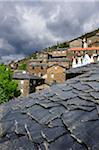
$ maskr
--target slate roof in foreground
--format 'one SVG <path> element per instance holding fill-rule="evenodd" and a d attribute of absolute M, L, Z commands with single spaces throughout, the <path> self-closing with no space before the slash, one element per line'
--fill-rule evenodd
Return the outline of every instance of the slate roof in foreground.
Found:
<path fill-rule="evenodd" d="M 63 84 L 58 85 L 54 85 L 50 88 L 39 93 L 35 93 L 25 98 L 12 100 L 5 104 L 0 106 L 0 150 L 99 150 L 99 64 L 94 64 L 95 69 L 87 73 L 69 80 L 68 80 Z"/>
<path fill-rule="evenodd" d="M 99 66 L 99 64 L 97 63 L 93 63 L 79 67 L 75 68 L 72 68 L 66 71 L 67 74 L 72 74 L 70 73 L 74 74 L 79 73 L 79 74 L 83 74 L 90 71 L 96 70 Z"/>

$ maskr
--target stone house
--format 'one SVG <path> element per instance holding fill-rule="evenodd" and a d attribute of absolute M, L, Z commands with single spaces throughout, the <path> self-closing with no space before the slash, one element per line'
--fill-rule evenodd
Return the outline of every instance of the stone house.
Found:
<path fill-rule="evenodd" d="M 60 65 L 55 64 L 50 66 L 49 67 L 47 70 L 47 79 L 46 79 L 49 84 L 58 83 L 64 83 L 66 79 L 66 72 L 65 74 L 66 68 L 65 67 Z"/>
<path fill-rule="evenodd" d="M 42 77 L 46 74 L 47 70 L 47 65 L 48 67 L 47 63 L 44 63 L 40 62 L 42 63 L 37 62 L 39 63 L 35 62 L 37 63 L 31 62 L 33 63 L 29 63 L 27 67 L 27 71 L 32 75 L 33 75 L 37 76 Z"/>
<path fill-rule="evenodd" d="M 41 52 L 37 53 L 37 59 L 41 59 L 44 63 L 45 62 L 52 56 L 47 52 Z"/>
<path fill-rule="evenodd" d="M 50 58 L 66 58 L 67 51 L 65 50 L 55 50 L 51 52 L 49 52 L 50 56 Z"/>
<path fill-rule="evenodd" d="M 45 79 L 48 77 L 46 77 L 47 75 L 47 71 L 48 67 L 56 64 L 57 65 L 61 65 L 67 69 L 71 68 L 70 67 L 70 61 L 66 58 L 54 58 L 52 59 L 48 59 L 46 63 L 42 61 L 39 60 L 35 61 L 30 61 L 27 66 L 27 70 L 30 74 L 41 77 Z"/>
<path fill-rule="evenodd" d="M 83 48 L 88 47 L 93 43 L 97 41 L 99 41 L 99 29 L 95 30 L 91 32 L 87 33 L 83 35 L 73 39 L 70 41 L 69 42 L 69 46 L 70 48 L 77 47 L 82 47 Z"/>
<path fill-rule="evenodd" d="M 72 58 L 72 63 L 71 61 L 72 64 L 73 69 L 74 68 L 82 66 L 88 64 L 93 63 L 99 61 L 99 47 L 92 47 L 82 48 L 74 47 L 76 48 L 72 48 L 68 49 L 68 52 L 72 52 L 73 53 Z"/>
<path fill-rule="evenodd" d="M 19 88 L 21 92 L 21 96 L 26 96 L 31 93 L 35 92 L 36 85 L 37 86 L 38 86 L 42 84 L 44 84 L 44 79 L 40 78 L 41 77 L 30 75 L 29 73 L 23 72 L 24 73 L 17 72 L 19 73 L 14 73 L 13 78 L 13 79 L 18 81 Z"/>
<path fill-rule="evenodd" d="M 89 46 L 90 47 L 99 47 L 99 37 L 97 41 L 96 39 L 95 41 L 90 43 Z"/>
<path fill-rule="evenodd" d="M 97 34 L 88 38 L 87 39 L 88 47 L 92 47 L 97 45 L 94 44 L 97 43 L 99 44 L 99 36 Z M 99 45 L 98 44 L 98 46 L 99 46 Z"/>
<path fill-rule="evenodd" d="M 98 61 L 99 61 L 99 29 L 95 30 L 91 32 L 87 33 L 86 34 L 74 39 L 69 42 L 70 43 L 69 47 L 70 47 L 67 52 L 67 54 L 70 54 L 71 52 L 70 60 L 72 65 L 70 66 L 81 66 L 84 63 L 82 63 L 84 58 L 86 55 L 86 54 L 88 55 L 88 59 L 89 59 L 88 63 L 92 63 Z M 80 63 L 81 65 L 79 65 Z"/>
<path fill-rule="evenodd" d="M 69 46 L 70 48 L 75 47 L 82 47 L 82 39 L 78 38 L 78 39 L 71 40 Z"/>
<path fill-rule="evenodd" d="M 37 59 L 40 59 L 46 62 L 48 59 L 57 58 L 66 58 L 66 49 L 62 50 L 55 50 L 51 52 L 41 52 L 37 53 Z"/>

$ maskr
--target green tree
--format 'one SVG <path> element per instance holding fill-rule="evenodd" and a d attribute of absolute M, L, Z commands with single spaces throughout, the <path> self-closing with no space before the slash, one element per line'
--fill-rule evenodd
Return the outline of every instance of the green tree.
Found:
<path fill-rule="evenodd" d="M 20 91 L 18 89 L 18 83 L 12 79 L 13 72 L 8 68 L 4 65 L 2 65 L 4 64 L 0 65 L 0 103 L 2 103 L 6 102 L 15 97 L 18 97 L 20 95 Z"/>
<path fill-rule="evenodd" d="M 22 63 L 21 65 L 20 63 L 19 69 L 22 70 L 26 70 L 27 66 L 27 64 L 26 63 Z"/>

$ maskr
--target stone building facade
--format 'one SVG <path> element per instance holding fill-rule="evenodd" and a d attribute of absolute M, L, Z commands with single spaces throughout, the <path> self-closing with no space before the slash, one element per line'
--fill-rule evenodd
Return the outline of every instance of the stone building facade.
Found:
<path fill-rule="evenodd" d="M 66 58 L 67 51 L 65 50 L 55 50 L 51 52 L 49 52 L 50 58 Z"/>
<path fill-rule="evenodd" d="M 75 39 L 71 41 L 70 42 L 69 46 L 70 48 L 75 47 L 82 47 L 82 39 L 78 38 L 79 39 Z"/>
<path fill-rule="evenodd" d="M 82 47 L 82 48 L 86 47 L 90 47 L 92 43 L 96 42 L 97 40 L 99 43 L 99 29 L 98 29 L 96 30 L 95 30 L 91 32 L 85 34 L 81 36 L 70 41 L 69 42 L 69 47 L 71 48 L 78 47 Z"/>
<path fill-rule="evenodd" d="M 40 59 L 44 61 L 42 62 L 46 62 L 50 57 L 51 59 L 51 54 L 47 52 L 40 52 L 38 53 L 37 54 L 37 59 Z"/>
<path fill-rule="evenodd" d="M 37 60 L 33 60 L 29 61 L 27 66 L 27 70 L 31 75 L 35 75 L 39 77 L 41 77 L 45 79 L 45 82 L 49 83 L 47 84 L 52 84 L 54 82 L 59 83 L 63 83 L 66 79 L 64 72 L 63 74 L 64 70 L 71 68 L 70 67 L 70 62 L 66 57 L 67 51 L 65 50 L 58 50 L 54 51 L 46 53 L 44 52 L 38 53 L 37 58 L 38 58 Z M 52 75 L 52 71 L 53 73 L 55 75 Z M 45 85 L 44 87 L 46 87 Z"/>
<path fill-rule="evenodd" d="M 92 63 L 99 61 L 99 47 L 88 47 L 86 48 L 72 48 L 67 51 L 71 52 L 72 51 L 73 52 L 72 61 L 72 67 L 74 68 L 79 67 Z"/>
<path fill-rule="evenodd" d="M 28 63 L 27 70 L 31 75 L 40 76 L 38 77 L 43 77 L 47 72 L 47 62 L 46 64 L 44 63 L 30 63 L 29 65 Z"/>
<path fill-rule="evenodd" d="M 60 65 L 55 64 L 51 66 L 47 69 L 47 79 L 46 79 L 49 84 L 56 83 L 64 83 L 66 79 L 66 72 L 65 74 L 66 68 Z"/>
<path fill-rule="evenodd" d="M 18 85 L 21 92 L 21 96 L 27 96 L 31 93 L 35 92 L 36 90 L 36 86 L 38 86 L 44 84 L 45 80 L 39 77 L 31 75 L 28 73 L 14 73 L 13 79 L 18 81 Z"/>
<path fill-rule="evenodd" d="M 95 35 L 93 36 L 92 36 L 88 38 L 87 39 L 88 47 L 96 46 L 93 44 L 96 42 L 98 42 L 99 44 L 99 36 Z"/>
<path fill-rule="evenodd" d="M 22 79 L 17 81 L 19 82 L 19 88 L 21 92 L 21 96 L 26 96 L 30 93 L 29 90 L 29 86 L 30 88 L 29 84 L 29 80 L 25 79 L 24 80 Z M 33 93 L 35 91 L 33 88 Z"/>
<path fill-rule="evenodd" d="M 69 54 L 72 68 L 74 66 L 79 67 L 86 64 L 93 63 L 99 61 L 99 29 L 95 30 L 91 32 L 87 33 L 86 34 L 74 39 L 70 41 L 70 45 L 69 45 L 70 47 L 67 52 L 67 54 Z M 85 61 L 86 59 L 86 63 Z"/>

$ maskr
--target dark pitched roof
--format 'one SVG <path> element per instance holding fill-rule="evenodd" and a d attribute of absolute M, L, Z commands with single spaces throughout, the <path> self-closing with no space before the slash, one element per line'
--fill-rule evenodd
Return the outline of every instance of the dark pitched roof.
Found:
<path fill-rule="evenodd" d="M 64 68 L 65 69 L 67 68 L 60 64 L 51 64 L 51 66 L 50 64 L 48 68 L 50 68 L 54 66 L 58 66 Z"/>
<path fill-rule="evenodd" d="M 43 61 L 43 59 L 31 59 L 30 58 L 29 63 L 36 62 Z"/>
<path fill-rule="evenodd" d="M 45 64 L 41 63 L 38 64 L 39 63 L 37 63 L 35 64 L 31 64 L 31 66 L 38 67 L 42 67 L 40 66 L 45 67 L 49 66 L 48 65 L 44 63 Z"/>
<path fill-rule="evenodd" d="M 70 60 L 66 58 L 52 58 L 47 61 L 51 62 L 69 62 Z"/>
<path fill-rule="evenodd" d="M 13 78 L 13 79 L 22 80 L 26 80 L 35 79 L 33 80 L 39 79 L 43 79 L 37 76 L 31 75 L 28 73 L 14 73 Z"/>
<path fill-rule="evenodd" d="M 93 68 L 97 68 L 89 72 L 75 78 L 68 80 L 63 84 L 58 85 L 54 85 L 50 88 L 39 93 L 35 93 L 26 98 L 12 100 L 5 104 L 0 106 L 0 149 L 3 150 L 41 150 L 82 150 L 99 150 L 99 64 L 94 64 Z"/>

